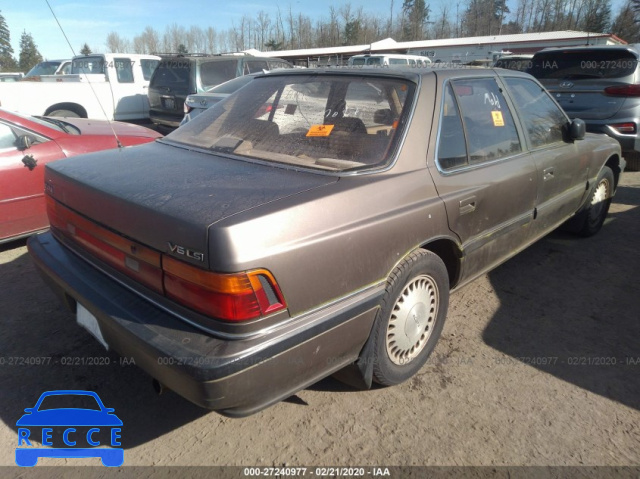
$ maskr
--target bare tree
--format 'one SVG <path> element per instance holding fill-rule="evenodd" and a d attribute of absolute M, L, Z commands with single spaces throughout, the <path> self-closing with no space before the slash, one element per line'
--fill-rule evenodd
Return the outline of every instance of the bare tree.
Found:
<path fill-rule="evenodd" d="M 110 32 L 107 36 L 106 43 L 106 47 L 108 52 L 115 53 L 126 53 L 131 51 L 131 45 L 129 40 L 120 37 L 120 35 L 116 32 Z"/>

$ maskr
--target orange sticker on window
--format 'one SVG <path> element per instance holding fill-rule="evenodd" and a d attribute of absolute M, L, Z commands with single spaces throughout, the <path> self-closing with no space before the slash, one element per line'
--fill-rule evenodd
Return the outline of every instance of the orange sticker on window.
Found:
<path fill-rule="evenodd" d="M 492 111 L 491 113 L 493 121 L 494 126 L 499 127 L 501 127 L 505 125 L 502 113 L 501 111 Z"/>
<path fill-rule="evenodd" d="M 322 137 L 329 136 L 334 127 L 334 125 L 319 124 L 321 125 L 312 125 L 309 129 L 306 135 L 308 137 Z"/>

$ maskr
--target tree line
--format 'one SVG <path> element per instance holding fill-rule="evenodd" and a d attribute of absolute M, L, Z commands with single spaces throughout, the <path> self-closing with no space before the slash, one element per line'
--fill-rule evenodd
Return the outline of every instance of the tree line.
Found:
<path fill-rule="evenodd" d="M 443 4 L 435 10 L 424 0 L 390 0 L 388 16 L 368 14 L 363 7 L 353 8 L 350 3 L 330 7 L 323 18 L 313 18 L 289 7 L 285 9 L 278 8 L 274 16 L 262 10 L 253 15 L 244 15 L 227 29 L 219 30 L 213 27 L 185 26 L 174 23 L 166 27 L 162 32 L 149 25 L 134 38 L 127 38 L 114 31 L 108 34 L 104 46 L 106 52 L 155 53 L 169 52 L 186 53 L 214 53 L 240 51 L 250 49 L 269 51 L 366 44 L 391 37 L 398 41 L 408 41 L 564 30 L 575 30 L 599 33 L 612 33 L 630 43 L 640 42 L 640 0 L 628 0 L 614 17 L 610 0 L 517 0 L 515 10 L 510 10 L 506 0 L 457 0 Z M 21 34 L 19 55 L 15 59 L 10 40 L 10 30 L 0 11 L 0 71 L 26 71 L 42 60 L 31 34 L 25 31 Z M 83 55 L 92 51 L 86 42 L 80 51 Z"/>

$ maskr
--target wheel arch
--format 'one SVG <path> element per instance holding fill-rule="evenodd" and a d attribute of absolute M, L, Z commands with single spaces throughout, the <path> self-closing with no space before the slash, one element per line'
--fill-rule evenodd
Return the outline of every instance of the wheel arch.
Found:
<path fill-rule="evenodd" d="M 438 256 L 442 260 L 446 267 L 449 277 L 449 285 L 451 289 L 457 285 L 460 279 L 462 253 L 458 243 L 450 237 L 439 237 L 441 238 L 432 239 L 420 245 L 420 249 L 430 251 Z"/>
<path fill-rule="evenodd" d="M 619 155 L 614 154 L 607 160 L 604 166 L 608 166 L 612 170 L 614 177 L 614 191 L 616 190 L 618 185 L 620 176 L 622 172 L 621 165 L 621 160 Z"/>

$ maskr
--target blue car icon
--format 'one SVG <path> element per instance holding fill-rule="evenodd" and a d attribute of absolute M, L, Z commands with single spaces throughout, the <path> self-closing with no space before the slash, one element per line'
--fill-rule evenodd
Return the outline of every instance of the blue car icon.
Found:
<path fill-rule="evenodd" d="M 70 458 L 80 458 L 99 457 L 105 467 L 120 467 L 124 461 L 124 454 L 120 442 L 122 422 L 114 413 L 114 408 L 106 408 L 97 394 L 91 391 L 75 390 L 44 391 L 34 407 L 25 409 L 25 414 L 17 421 L 18 431 L 18 446 L 16 450 L 16 465 L 24 467 L 36 466 L 39 457 Z M 41 440 L 42 447 L 32 447 L 31 440 Z M 54 407 L 62 403 L 65 407 Z M 77 407 L 66 407 L 72 403 Z M 41 427 L 41 437 L 37 435 Z M 88 447 L 75 447 L 80 444 Z M 60 443 L 54 445 L 54 441 Z"/>

